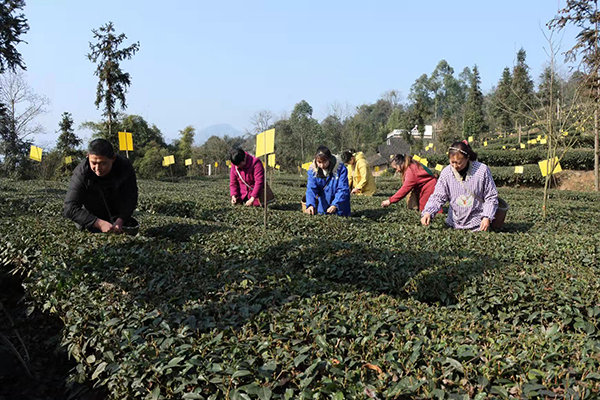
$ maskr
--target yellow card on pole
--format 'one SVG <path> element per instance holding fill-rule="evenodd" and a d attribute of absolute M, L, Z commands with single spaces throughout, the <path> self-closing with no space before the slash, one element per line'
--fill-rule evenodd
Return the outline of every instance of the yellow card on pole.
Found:
<path fill-rule="evenodd" d="M 122 151 L 126 151 L 127 149 L 127 143 L 126 132 L 118 132 L 119 144 L 119 150 Z"/>
<path fill-rule="evenodd" d="M 257 135 L 256 140 L 256 156 L 259 157 L 263 155 L 273 153 L 274 151 L 274 145 L 275 129 L 271 129 L 261 133 Z"/>
<path fill-rule="evenodd" d="M 202 165 L 203 163 L 203 159 L 198 159 L 197 161 L 198 165 Z"/>
<path fill-rule="evenodd" d="M 216 162 L 214 164 L 215 168 L 217 168 L 219 164 L 220 163 Z"/>
<path fill-rule="evenodd" d="M 542 175 L 542 176 L 546 177 L 549 173 L 554 174 L 558 173 L 562 171 L 562 169 L 560 165 L 558 157 L 554 157 L 553 159 L 540 161 L 539 164 L 538 162 Z M 554 166 L 554 168 L 552 171 L 552 166 Z"/>
<path fill-rule="evenodd" d="M 40 162 L 42 161 L 42 152 L 43 152 L 42 148 L 32 145 L 30 148 L 30 159 Z"/>
<path fill-rule="evenodd" d="M 65 157 L 65 164 L 71 164 L 72 162 L 72 156 L 69 156 Z"/>
<path fill-rule="evenodd" d="M 484 147 L 488 146 L 488 142 L 486 141 L 484 141 Z"/>
<path fill-rule="evenodd" d="M 521 149 L 525 149 L 526 147 L 527 146 L 523 143 L 521 143 L 520 146 Z"/>
<path fill-rule="evenodd" d="M 130 132 L 126 132 L 126 137 L 127 149 L 125 150 L 132 151 L 134 150 L 133 147 L 132 133 Z"/>
<path fill-rule="evenodd" d="M 440 164 L 436 164 L 435 170 L 441 172 L 443 170 L 444 166 Z"/>
<path fill-rule="evenodd" d="M 515 166 L 515 168 L 514 172 L 516 173 L 523 174 L 524 170 L 524 167 L 522 166 Z"/>
<path fill-rule="evenodd" d="M 192 165 L 192 159 L 190 158 L 185 160 L 185 165 L 188 166 Z"/>
<path fill-rule="evenodd" d="M 547 144 L 547 139 L 541 139 L 540 142 L 540 144 Z"/>
<path fill-rule="evenodd" d="M 468 142 L 471 143 L 475 140 L 474 139 L 473 136 L 469 136 L 468 138 Z"/>
<path fill-rule="evenodd" d="M 169 165 L 174 164 L 175 164 L 175 162 L 174 155 L 170 155 L 169 157 L 168 155 L 168 161 Z"/>
<path fill-rule="evenodd" d="M 506 149 L 506 146 L 502 146 L 502 149 Z"/>
<path fill-rule="evenodd" d="M 163 167 L 168 166 L 166 159 L 166 157 L 164 157 L 162 161 L 162 165 Z"/>
<path fill-rule="evenodd" d="M 542 139 L 541 135 L 538 135 L 537 137 L 537 141 L 541 140 Z"/>
<path fill-rule="evenodd" d="M 422 162 L 420 161 L 422 160 L 420 156 L 416 155 L 413 155 L 413 159 L 418 162 Z"/>
<path fill-rule="evenodd" d="M 308 171 L 312 163 L 313 162 L 309 162 L 302 164 L 301 168 Z"/>
<path fill-rule="evenodd" d="M 269 154 L 268 157 L 268 164 L 269 166 L 274 168 L 276 164 L 275 158 L 275 154 Z"/>
<path fill-rule="evenodd" d="M 281 165 L 277 164 L 275 165 L 275 169 L 280 170 L 280 166 Z"/>
<path fill-rule="evenodd" d="M 379 166 L 375 166 L 374 169 L 375 172 L 379 172 L 380 169 Z"/>
<path fill-rule="evenodd" d="M 423 165 L 428 166 L 428 160 L 425 158 L 421 158 L 420 162 L 421 162 Z"/>

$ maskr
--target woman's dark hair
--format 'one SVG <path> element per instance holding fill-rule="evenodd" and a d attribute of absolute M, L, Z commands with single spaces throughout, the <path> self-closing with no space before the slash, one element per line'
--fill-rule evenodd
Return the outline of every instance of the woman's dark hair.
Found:
<path fill-rule="evenodd" d="M 111 143 L 105 139 L 96 139 L 89 143 L 88 149 L 88 153 L 92 155 L 100 156 L 104 156 L 110 158 L 115 156 L 113 147 Z"/>
<path fill-rule="evenodd" d="M 326 172 L 328 176 L 335 168 L 337 162 L 335 157 L 332 154 L 329 148 L 322 145 L 318 147 L 315 156 L 315 167 L 317 160 L 323 161 L 325 160 L 329 160 L 329 165 Z M 318 168 L 317 174 L 318 178 L 323 176 L 320 176 L 321 170 L 322 169 Z"/>
<path fill-rule="evenodd" d="M 245 161 L 246 155 L 245 151 L 239 148 L 237 148 L 230 151 L 230 159 L 232 163 L 233 164 L 237 166 L 243 162 Z"/>
<path fill-rule="evenodd" d="M 349 150 L 345 150 L 347 151 L 342 152 L 341 157 L 340 157 L 342 161 L 343 162 L 347 164 L 351 159 L 354 153 Z"/>
<path fill-rule="evenodd" d="M 356 150 L 351 148 L 343 152 L 342 153 L 340 157 L 342 161 L 343 162 L 347 164 L 356 153 Z"/>
<path fill-rule="evenodd" d="M 400 167 L 400 173 L 403 177 L 410 164 L 414 162 L 412 158 L 408 157 L 410 155 L 396 154 L 393 158 L 391 162 L 392 165 L 396 165 Z"/>
<path fill-rule="evenodd" d="M 460 141 L 458 142 L 454 142 L 450 147 L 448 152 L 448 156 L 460 153 L 468 157 L 470 161 L 477 161 L 477 155 L 472 149 L 468 142 L 464 141 Z"/>

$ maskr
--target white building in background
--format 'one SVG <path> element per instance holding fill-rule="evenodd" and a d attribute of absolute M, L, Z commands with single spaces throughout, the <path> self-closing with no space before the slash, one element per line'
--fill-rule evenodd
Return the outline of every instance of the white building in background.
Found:
<path fill-rule="evenodd" d="M 423 139 L 427 139 L 432 140 L 433 138 L 433 126 L 431 125 L 425 125 L 425 130 L 423 134 Z M 421 138 L 421 132 L 419 132 L 418 127 L 416 124 L 415 126 L 411 131 L 411 135 L 416 138 Z M 394 130 L 392 133 L 393 133 L 400 130 Z"/>

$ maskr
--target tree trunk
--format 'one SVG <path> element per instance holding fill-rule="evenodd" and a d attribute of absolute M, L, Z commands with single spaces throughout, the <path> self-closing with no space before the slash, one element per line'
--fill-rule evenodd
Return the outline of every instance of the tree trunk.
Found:
<path fill-rule="evenodd" d="M 600 105 L 596 99 L 596 105 L 594 115 L 594 137 L 595 135 L 594 144 L 594 175 L 595 191 L 598 192 L 600 184 L 599 177 L 599 160 L 600 156 L 599 141 L 599 129 L 598 122 L 599 124 L 598 113 L 598 108 Z"/>

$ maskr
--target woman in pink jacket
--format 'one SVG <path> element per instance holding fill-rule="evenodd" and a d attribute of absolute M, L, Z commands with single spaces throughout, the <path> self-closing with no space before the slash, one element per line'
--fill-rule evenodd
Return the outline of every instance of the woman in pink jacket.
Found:
<path fill-rule="evenodd" d="M 260 159 L 249 154 L 241 149 L 233 149 L 230 154 L 230 158 L 232 165 L 230 173 L 230 195 L 232 204 L 243 204 L 246 206 L 260 206 L 260 194 L 264 189 L 264 168 Z"/>
<path fill-rule="evenodd" d="M 403 182 L 402 187 L 392 196 L 388 200 L 384 200 L 381 204 L 382 207 L 386 207 L 403 199 L 406 195 L 412 191 L 418 197 L 419 211 L 423 210 L 429 198 L 434 191 L 437 181 L 429 169 L 414 160 L 407 155 L 397 154 L 393 159 L 391 164 L 394 169 L 401 174 Z"/>

